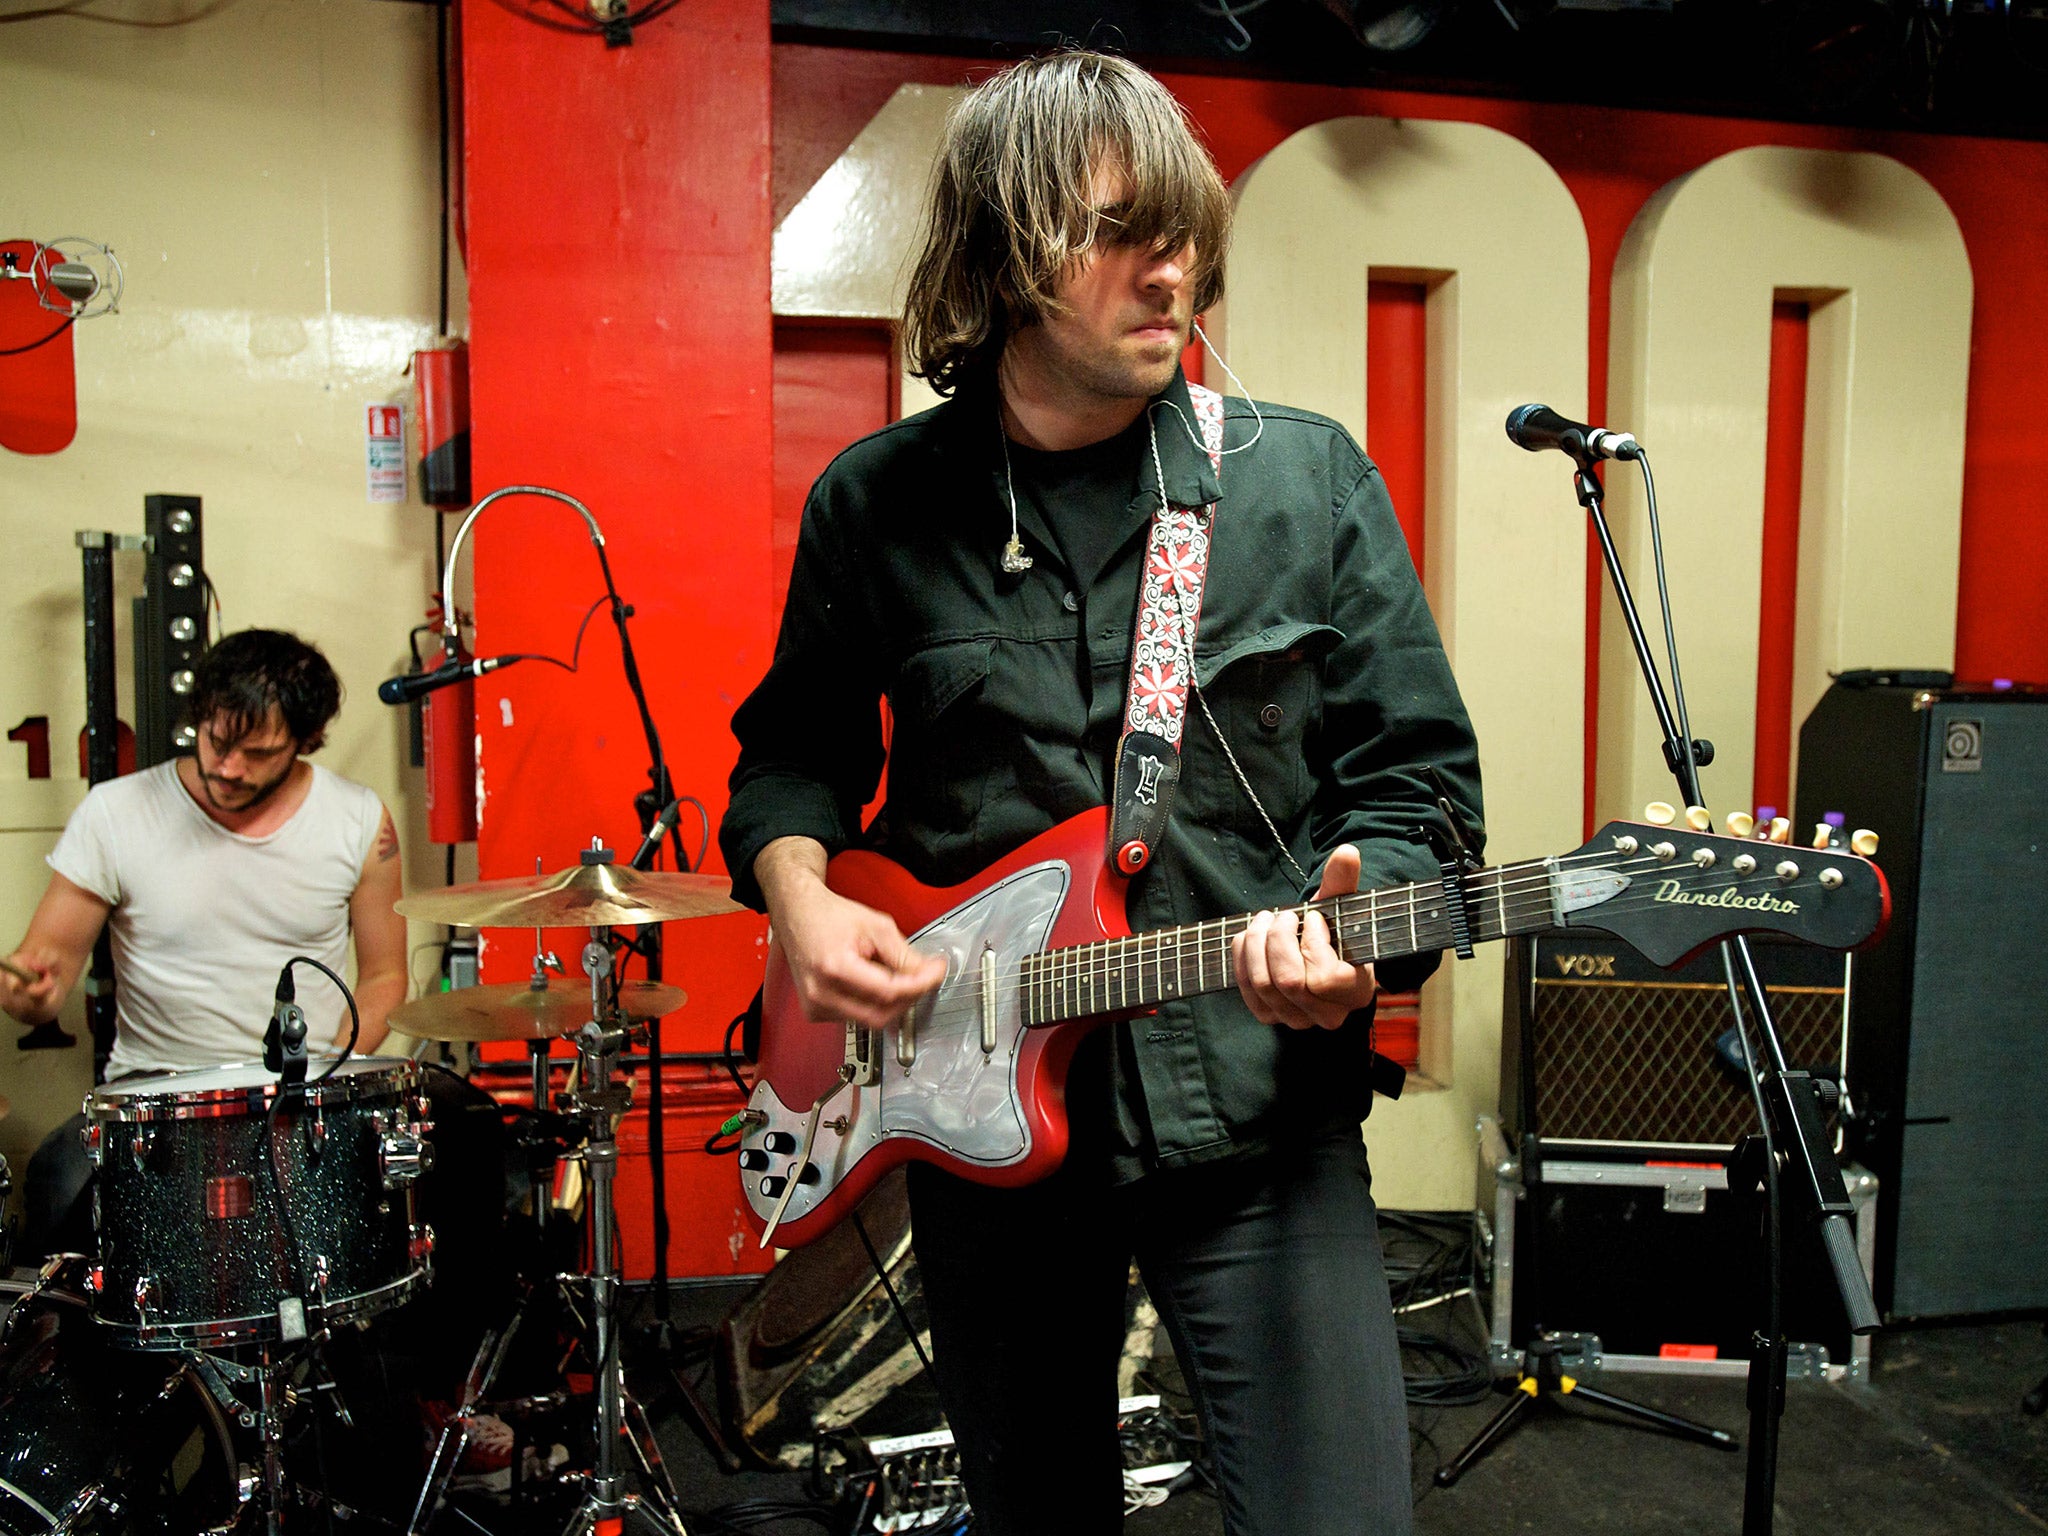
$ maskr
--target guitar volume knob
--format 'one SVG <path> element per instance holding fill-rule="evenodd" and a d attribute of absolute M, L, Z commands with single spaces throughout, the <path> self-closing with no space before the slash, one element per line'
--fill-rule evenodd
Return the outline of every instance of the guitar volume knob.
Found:
<path fill-rule="evenodd" d="M 762 1178 L 759 1183 L 759 1191 L 763 1197 L 772 1200 L 779 1198 L 787 1185 L 787 1179 L 779 1175 L 769 1175 Z"/>
<path fill-rule="evenodd" d="M 753 1148 L 743 1148 L 737 1153 L 738 1165 L 742 1170 L 752 1172 L 765 1171 L 770 1165 L 769 1154 L 762 1150 Z"/>
<path fill-rule="evenodd" d="M 787 1155 L 795 1153 L 798 1147 L 798 1140 L 794 1134 L 786 1131 L 770 1131 L 763 1136 L 761 1146 L 768 1154 Z"/>

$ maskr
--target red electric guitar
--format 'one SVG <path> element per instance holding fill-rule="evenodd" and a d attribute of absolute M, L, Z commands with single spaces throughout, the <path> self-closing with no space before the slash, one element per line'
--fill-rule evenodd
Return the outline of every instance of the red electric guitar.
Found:
<path fill-rule="evenodd" d="M 806 1018 L 778 947 L 771 944 L 764 990 L 761 1061 L 740 1142 L 746 1199 L 766 1226 L 762 1241 L 803 1246 L 841 1219 L 891 1166 L 917 1157 L 984 1184 L 1021 1185 L 1050 1174 L 1065 1155 L 1064 1074 L 1076 1044 L 1094 1025 L 1147 1012 L 1166 1000 L 1235 988 L 1230 946 L 1249 914 L 1132 935 L 1125 920 L 1125 882 L 1104 860 L 1108 811 L 1097 808 L 1048 830 L 960 887 L 932 889 L 877 853 L 850 851 L 831 860 L 827 883 L 840 894 L 890 914 L 920 952 L 945 956 L 948 977 L 894 1027 L 876 1032 Z M 1770 931 L 1836 950 L 1869 942 L 1887 921 L 1890 895 L 1880 870 L 1856 853 L 1697 833 L 1684 827 L 1613 822 L 1573 854 L 1477 871 L 1464 878 L 1466 928 L 1475 942 L 1562 928 L 1610 933 L 1667 967 L 1735 932 Z M 1356 964 L 1453 947 L 1454 916 L 1441 879 L 1320 901 L 1340 954 Z"/>

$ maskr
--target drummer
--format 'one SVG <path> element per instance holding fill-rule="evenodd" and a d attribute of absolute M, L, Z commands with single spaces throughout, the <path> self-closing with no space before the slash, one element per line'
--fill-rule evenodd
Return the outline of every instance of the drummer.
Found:
<path fill-rule="evenodd" d="M 376 793 L 310 761 L 340 706 L 340 681 L 321 651 L 290 633 L 251 628 L 222 638 L 196 667 L 188 717 L 197 729 L 193 753 L 92 788 L 47 860 L 53 872 L 25 936 L 8 958 L 32 983 L 0 967 L 0 1008 L 26 1026 L 54 1019 L 80 976 L 103 924 L 110 924 L 117 985 L 117 1028 L 107 1078 L 259 1060 L 280 972 L 292 955 L 311 955 L 341 974 L 354 938 L 360 1053 L 385 1039 L 388 1016 L 407 991 L 404 920 L 392 909 L 401 892 L 399 844 L 393 820 Z M 298 966 L 293 977 L 315 1055 L 347 1041 L 348 1014 L 340 993 L 312 967 Z"/>

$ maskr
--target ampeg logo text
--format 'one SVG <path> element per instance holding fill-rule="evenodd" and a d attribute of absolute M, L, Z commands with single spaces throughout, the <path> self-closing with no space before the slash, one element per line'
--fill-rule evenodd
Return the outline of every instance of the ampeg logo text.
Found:
<path fill-rule="evenodd" d="M 1552 957 L 1561 975 L 1584 978 L 1615 977 L 1616 955 L 1582 953 L 1578 954 L 1554 954 Z"/>
<path fill-rule="evenodd" d="M 1943 745 L 1942 769 L 1944 773 L 1979 772 L 1982 765 L 1982 721 L 1974 719 L 1953 719 L 1946 723 Z"/>

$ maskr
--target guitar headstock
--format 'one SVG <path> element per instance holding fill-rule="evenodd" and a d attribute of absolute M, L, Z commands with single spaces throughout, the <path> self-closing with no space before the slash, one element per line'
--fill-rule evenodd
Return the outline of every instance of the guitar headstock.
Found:
<path fill-rule="evenodd" d="M 1689 824 L 1613 822 L 1557 865 L 1563 878 L 1560 905 L 1564 927 L 1596 929 L 1622 939 L 1658 965 L 1672 966 L 1711 943 L 1740 932 L 1770 932 L 1829 949 L 1854 949 L 1875 940 L 1889 919 L 1889 891 L 1882 874 L 1870 859 L 1848 848 L 1809 846 L 1746 836 L 1720 835 L 1698 828 L 1702 813 Z"/>

